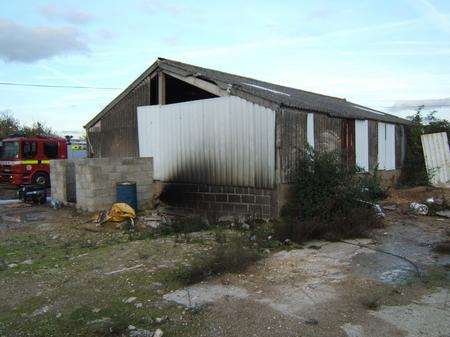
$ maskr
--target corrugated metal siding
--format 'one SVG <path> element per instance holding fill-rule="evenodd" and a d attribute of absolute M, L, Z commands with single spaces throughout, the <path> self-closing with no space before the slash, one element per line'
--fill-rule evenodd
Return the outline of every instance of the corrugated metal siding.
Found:
<path fill-rule="evenodd" d="M 316 151 L 330 151 L 341 150 L 342 119 L 338 118 L 328 117 L 327 115 L 315 113 L 314 116 L 314 143 Z"/>
<path fill-rule="evenodd" d="M 396 156 L 395 135 L 395 125 L 386 123 L 386 170 L 395 170 L 396 168 L 396 160 L 395 162 Z"/>
<path fill-rule="evenodd" d="M 275 168 L 275 115 L 274 111 L 233 96 L 159 106 L 138 107 L 139 155 L 154 157 L 155 179 L 164 181 L 189 182 L 219 185 L 248 186 L 262 188 L 270 188 L 274 186 Z"/>
<path fill-rule="evenodd" d="M 362 168 L 367 171 L 369 170 L 369 159 L 368 124 L 368 120 L 355 120 L 355 149 L 356 165 Z"/>
<path fill-rule="evenodd" d="M 308 145 L 312 147 L 314 150 L 314 113 L 308 113 L 307 116 L 307 139 Z"/>
<path fill-rule="evenodd" d="M 280 127 L 281 137 L 280 155 L 281 163 L 281 181 L 284 183 L 290 183 L 294 181 L 295 177 L 295 173 L 299 158 L 307 143 L 307 113 L 300 111 L 286 108 L 281 111 Z"/>
<path fill-rule="evenodd" d="M 396 150 L 395 135 L 395 125 L 386 123 L 378 122 L 378 161 L 380 170 L 395 170 L 396 166 L 396 158 L 395 154 Z"/>
<path fill-rule="evenodd" d="M 114 106 L 108 112 L 101 120 L 101 127 L 98 129 L 94 128 L 87 130 L 90 144 L 90 151 L 93 157 L 134 157 L 138 155 L 137 122 L 136 107 L 150 104 L 150 78 L 146 78 L 135 88 Z"/>
<path fill-rule="evenodd" d="M 369 170 L 371 171 L 375 170 L 376 167 L 377 169 L 378 161 L 378 123 L 377 121 L 369 120 L 368 123 L 368 144 L 369 150 L 368 148 L 369 156 Z"/>
<path fill-rule="evenodd" d="M 447 133 L 444 132 L 438 133 L 422 135 L 421 138 L 425 161 L 426 166 L 431 178 L 432 184 L 436 186 L 444 185 L 448 186 L 450 178 L 450 154 Z"/>

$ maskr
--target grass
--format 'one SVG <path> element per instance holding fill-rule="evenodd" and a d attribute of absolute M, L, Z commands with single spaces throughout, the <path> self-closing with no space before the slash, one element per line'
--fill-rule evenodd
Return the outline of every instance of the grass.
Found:
<path fill-rule="evenodd" d="M 6 322 L 4 316 L 0 317 L 0 333 L 10 336 L 34 336 L 39 337 L 58 336 L 78 336 L 82 337 L 95 336 L 122 336 L 122 334 L 127 332 L 129 325 L 133 325 L 138 328 L 153 331 L 160 327 L 164 332 L 164 335 L 181 336 L 189 335 L 196 328 L 196 324 L 181 324 L 178 317 L 183 314 L 181 309 L 176 306 L 166 307 L 162 309 L 146 306 L 145 309 L 137 309 L 131 304 L 123 303 L 123 301 L 113 296 L 113 299 L 107 303 L 98 311 L 93 311 L 93 306 L 79 305 L 62 311 L 61 315 L 58 317 L 54 311 L 50 311 L 46 314 L 35 317 L 25 317 L 17 312 L 11 313 Z M 165 316 L 166 315 L 171 319 L 160 324 L 155 321 L 156 318 Z M 191 322 L 192 318 L 189 312 L 184 317 L 184 322 Z"/>
<path fill-rule="evenodd" d="M 67 228 L 54 240 L 49 238 L 58 231 L 41 231 L 30 228 L 30 231 L 17 233 L 11 232 L 0 239 L 0 257 L 6 265 L 5 269 L 0 271 L 0 297 L 5 300 L 0 304 L 0 336 L 120 336 L 130 324 L 140 328 L 153 331 L 157 328 L 161 328 L 166 336 L 182 336 L 191 335 L 198 325 L 196 319 L 191 312 L 183 313 L 183 308 L 162 301 L 162 294 L 183 285 L 178 281 L 166 282 L 165 275 L 172 266 L 158 267 L 168 262 L 180 261 L 199 248 L 200 242 L 188 245 L 175 243 L 173 239 L 151 240 L 155 237 L 143 232 L 130 233 L 112 232 L 89 232 Z M 157 266 L 156 272 L 148 272 L 142 270 L 105 277 L 102 273 L 120 268 L 122 262 L 126 267 L 142 263 L 153 268 Z M 143 308 L 136 308 L 133 303 L 129 304 L 122 301 L 129 297 L 137 297 L 136 302 L 143 303 Z M 32 317 L 34 311 L 47 305 L 51 308 L 48 312 L 38 316 Z M 154 323 L 155 317 L 170 316 L 170 321 L 162 324 Z M 111 318 L 110 322 L 94 324 L 88 323 L 105 317 Z M 160 288 L 152 288 L 152 282 L 159 282 L 163 284 Z M 33 260 L 31 265 L 20 263 L 27 259 Z M 19 263 L 14 269 L 7 266 L 11 263 Z M 99 312 L 93 312 L 93 308 L 100 308 Z"/>

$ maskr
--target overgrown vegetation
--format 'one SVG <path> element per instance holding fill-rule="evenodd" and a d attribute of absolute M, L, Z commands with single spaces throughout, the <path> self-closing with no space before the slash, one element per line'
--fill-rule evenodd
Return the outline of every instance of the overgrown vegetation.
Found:
<path fill-rule="evenodd" d="M 381 186 L 377 175 L 364 174 L 357 166 L 349 167 L 343 163 L 339 152 L 330 152 L 320 153 L 310 149 L 306 149 L 299 161 L 291 200 L 287 204 L 282 211 L 282 217 L 275 227 L 275 235 L 280 240 L 290 239 L 295 242 L 299 242 L 319 238 L 333 240 L 351 237 L 363 236 L 371 229 L 382 226 L 381 221 L 373 207 L 373 203 L 386 195 L 386 191 Z"/>
<path fill-rule="evenodd" d="M 421 135 L 425 134 L 441 132 L 446 132 L 450 140 L 450 122 L 444 119 L 440 119 L 436 117 L 436 111 L 429 112 L 425 117 L 422 105 L 413 116 L 407 118 L 411 120 L 412 124 L 408 129 L 406 134 L 407 140 L 407 150 L 403 168 L 399 183 L 405 186 L 413 186 L 430 185 L 430 176 L 434 172 L 427 172 L 425 165 L 425 163 L 421 141 Z"/>

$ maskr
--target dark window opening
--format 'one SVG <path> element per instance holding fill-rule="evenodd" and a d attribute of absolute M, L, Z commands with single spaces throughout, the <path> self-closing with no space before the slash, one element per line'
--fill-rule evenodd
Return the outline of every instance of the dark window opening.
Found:
<path fill-rule="evenodd" d="M 159 104 L 159 88 L 158 75 L 155 75 L 150 81 L 150 105 L 155 105 Z"/>
<path fill-rule="evenodd" d="M 51 142 L 48 142 L 44 143 L 44 152 L 45 156 L 49 159 L 57 159 L 58 157 L 58 144 L 56 143 Z"/>
<path fill-rule="evenodd" d="M 217 97 L 217 96 L 208 92 L 197 87 L 175 78 L 165 74 L 166 90 L 166 104 L 170 104 L 191 101 L 212 98 Z"/>
<path fill-rule="evenodd" d="M 26 159 L 31 159 L 35 157 L 37 153 L 37 146 L 36 142 L 24 142 L 23 145 L 23 158 Z"/>

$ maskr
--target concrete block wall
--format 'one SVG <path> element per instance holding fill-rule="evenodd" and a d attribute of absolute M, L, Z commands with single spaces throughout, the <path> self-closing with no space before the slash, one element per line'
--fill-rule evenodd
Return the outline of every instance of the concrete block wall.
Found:
<path fill-rule="evenodd" d="M 65 204 L 72 203 L 76 201 L 76 191 L 75 168 L 75 163 L 70 160 L 50 160 L 50 170 L 51 192 L 52 198 L 56 199 Z"/>
<path fill-rule="evenodd" d="M 144 209 L 150 207 L 152 202 L 153 172 L 153 158 L 84 158 L 75 160 L 75 171 L 77 208 L 88 211 L 107 210 L 116 200 L 116 183 L 123 181 L 135 181 L 137 184 L 137 189 L 138 209 Z"/>
<path fill-rule="evenodd" d="M 255 217 L 270 218 L 276 216 L 276 194 L 274 190 L 270 189 L 262 189 L 247 187 L 224 186 L 197 184 L 169 183 L 163 183 L 157 188 L 161 190 L 161 200 L 172 206 L 213 214 L 218 216 L 227 215 L 247 217 Z"/>

